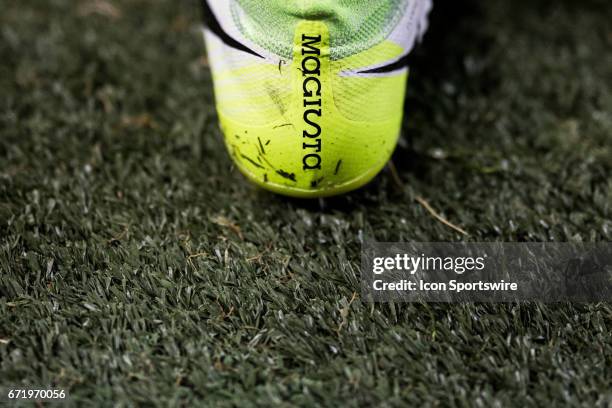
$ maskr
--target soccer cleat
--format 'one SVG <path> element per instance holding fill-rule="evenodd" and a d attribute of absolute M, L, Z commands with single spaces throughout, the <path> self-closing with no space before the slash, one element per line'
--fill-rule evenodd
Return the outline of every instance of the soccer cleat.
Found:
<path fill-rule="evenodd" d="M 407 56 L 426 29 L 432 0 L 202 0 L 206 21 L 205 37 L 213 79 L 219 119 L 227 147 L 238 168 L 253 182 L 264 188 L 281 194 L 304 198 L 329 196 L 347 192 L 365 185 L 383 168 L 395 148 L 401 128 L 406 81 L 408 75 Z"/>

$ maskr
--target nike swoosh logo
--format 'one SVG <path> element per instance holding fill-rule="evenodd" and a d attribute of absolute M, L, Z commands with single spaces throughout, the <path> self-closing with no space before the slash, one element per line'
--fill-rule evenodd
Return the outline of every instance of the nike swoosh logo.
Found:
<path fill-rule="evenodd" d="M 401 70 L 408 67 L 410 64 L 410 54 L 407 54 L 399 59 L 386 65 L 371 69 L 359 72 L 359 74 L 384 74 L 393 72 Z"/>
<path fill-rule="evenodd" d="M 211 31 L 227 45 L 238 50 L 242 51 L 263 59 L 264 57 L 238 41 L 232 37 L 225 31 L 212 11 L 208 3 L 208 0 L 201 0 L 203 7 L 203 15 L 204 23 L 208 28 Z"/>

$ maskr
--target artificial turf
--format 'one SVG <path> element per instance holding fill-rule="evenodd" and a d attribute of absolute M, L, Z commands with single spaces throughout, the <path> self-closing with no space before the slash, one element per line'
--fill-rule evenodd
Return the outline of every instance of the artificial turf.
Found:
<path fill-rule="evenodd" d="M 612 309 L 610 304 L 365 304 L 359 299 L 360 251 L 362 239 L 433 241 L 612 241 L 612 8 L 607 0 L 507 0 L 437 2 L 429 35 L 413 58 L 403 142 L 393 159 L 397 172 L 385 171 L 370 186 L 352 194 L 320 202 L 292 200 L 266 193 L 248 184 L 230 163 L 218 128 L 209 73 L 199 30 L 199 9 L 196 1 L 0 0 L 0 386 L 65 387 L 74 405 L 113 404 L 240 406 L 261 405 L 348 406 L 609 406 L 612 402 Z M 433 218 L 424 203 L 470 235 L 463 235 Z"/>

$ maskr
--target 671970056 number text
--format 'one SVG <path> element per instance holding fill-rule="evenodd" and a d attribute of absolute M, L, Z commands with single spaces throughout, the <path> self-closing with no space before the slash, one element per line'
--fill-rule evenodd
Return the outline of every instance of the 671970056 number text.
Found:
<path fill-rule="evenodd" d="M 34 400 L 47 400 L 64 399 L 66 398 L 66 394 L 65 390 L 61 389 L 9 389 L 6 395 L 7 398 L 11 400 L 21 399 Z"/>

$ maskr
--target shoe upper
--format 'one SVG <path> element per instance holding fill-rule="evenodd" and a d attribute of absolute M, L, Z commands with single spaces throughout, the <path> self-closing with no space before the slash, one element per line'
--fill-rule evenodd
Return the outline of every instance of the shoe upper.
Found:
<path fill-rule="evenodd" d="M 278 193 L 302 197 L 317 197 L 342 193 L 361 186 L 375 176 L 388 160 L 395 147 L 401 126 L 407 69 L 406 58 L 426 29 L 431 0 L 273 0 L 269 1 L 245 0 L 211 1 L 203 1 L 208 20 L 205 35 L 213 77 L 218 114 L 228 149 L 238 167 L 247 177 L 261 186 Z"/>

